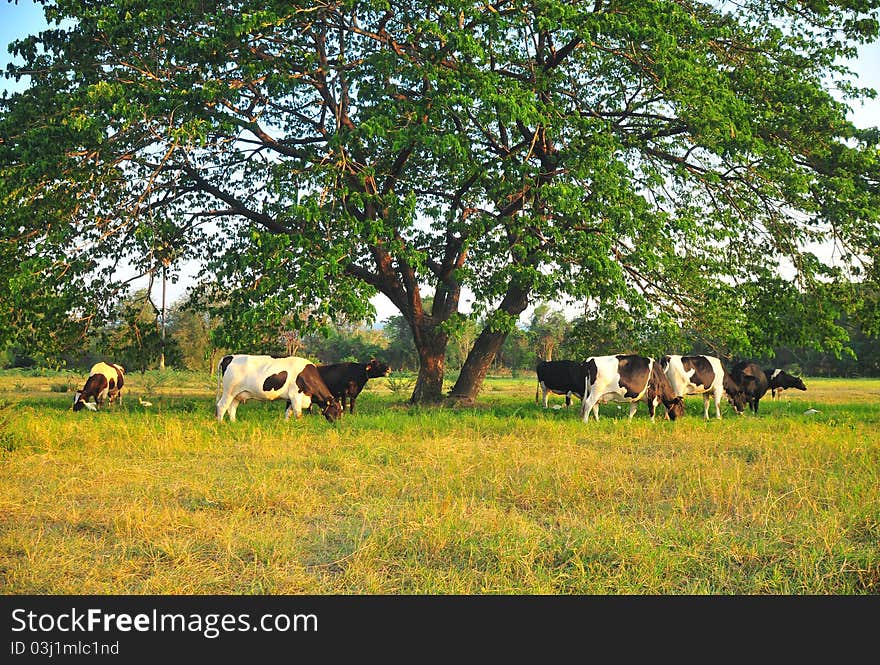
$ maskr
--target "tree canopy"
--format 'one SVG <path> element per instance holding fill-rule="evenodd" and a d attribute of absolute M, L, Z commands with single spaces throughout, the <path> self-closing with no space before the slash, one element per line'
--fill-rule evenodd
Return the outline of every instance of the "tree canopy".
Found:
<path fill-rule="evenodd" d="M 878 36 L 877 0 L 849 0 L 797 3 L 747 0 L 733 4 L 687 0 L 544 0 L 495 2 L 362 0 L 309 2 L 253 1 L 67 0 L 43 3 L 51 29 L 12 45 L 25 64 L 8 68 L 13 76 L 30 75 L 30 87 L 3 99 L 0 109 L 0 195 L 3 203 L 0 293 L 15 334 L 28 330 L 70 331 L 107 311 L 111 296 L 124 286 L 113 268 L 126 259 L 148 271 L 181 255 L 203 258 L 212 299 L 223 303 L 222 343 L 245 350 L 255 334 L 294 318 L 305 331 L 330 317 L 364 318 L 377 291 L 386 295 L 409 324 L 421 363 L 414 401 L 440 397 L 447 344 L 464 319 L 460 304 L 463 288 L 474 294 L 473 317 L 486 321 L 464 363 L 452 395 L 475 398 L 491 360 L 529 302 L 565 297 L 703 329 L 732 351 L 767 348 L 766 322 L 788 315 L 787 326 L 773 325 L 773 338 L 839 339 L 838 308 L 810 307 L 824 280 L 878 280 L 880 167 L 877 129 L 858 129 L 847 120 L 847 103 L 870 93 L 849 81 L 839 60 Z M 846 268 L 824 264 L 808 247 L 833 241 Z"/>

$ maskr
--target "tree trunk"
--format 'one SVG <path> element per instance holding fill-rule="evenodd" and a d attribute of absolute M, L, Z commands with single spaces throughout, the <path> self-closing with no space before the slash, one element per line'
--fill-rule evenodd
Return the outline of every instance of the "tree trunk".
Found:
<path fill-rule="evenodd" d="M 441 401 L 443 397 L 443 383 L 445 367 L 445 358 L 448 339 L 448 335 L 436 328 L 427 328 L 420 330 L 415 335 L 415 342 L 419 356 L 419 372 L 416 384 L 410 400 L 411 404 L 430 403 L 436 403 Z"/>
<path fill-rule="evenodd" d="M 451 391 L 450 396 L 457 401 L 464 403 L 473 403 L 478 395 L 490 366 L 507 337 L 508 332 L 494 332 L 487 326 L 480 334 L 470 352 L 462 368 L 457 381 Z M 498 310 L 517 318 L 528 305 L 528 291 L 511 285 Z"/>
<path fill-rule="evenodd" d="M 162 290 L 161 313 L 161 345 L 159 363 L 159 369 L 163 371 L 165 370 L 166 329 L 166 293 L 167 271 L 167 267 L 163 265 L 162 272 Z"/>

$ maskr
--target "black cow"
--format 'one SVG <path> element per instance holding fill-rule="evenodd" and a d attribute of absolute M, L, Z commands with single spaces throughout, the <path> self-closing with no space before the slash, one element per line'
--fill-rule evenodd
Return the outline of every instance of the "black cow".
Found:
<path fill-rule="evenodd" d="M 764 371 L 757 363 L 749 361 L 740 361 L 732 366 L 725 374 L 724 389 L 728 396 L 730 402 L 738 414 L 743 415 L 745 408 L 747 403 L 752 411 L 757 414 L 760 399 L 764 396 L 768 388 L 768 380 Z"/>
<path fill-rule="evenodd" d="M 354 414 L 356 399 L 364 387 L 368 379 L 389 376 L 392 370 L 389 365 L 372 358 L 368 363 L 346 362 L 317 366 L 318 372 L 334 397 L 339 399 L 344 413 L 346 402 L 348 397 L 349 413 Z"/>
<path fill-rule="evenodd" d="M 771 398 L 774 399 L 778 398 L 783 390 L 793 388 L 803 391 L 807 389 L 802 379 L 789 374 L 782 370 L 777 368 L 766 372 L 768 379 L 768 384 L 771 391 Z"/>
<path fill-rule="evenodd" d="M 651 420 L 654 420 L 656 407 L 661 403 L 665 406 L 664 418 L 674 420 L 684 413 L 683 399 L 673 389 L 659 362 L 651 358 L 632 354 L 626 355 L 621 354 L 612 356 L 597 356 L 588 358 L 584 365 L 586 373 L 586 398 L 582 401 L 581 416 L 584 423 L 588 422 L 591 411 L 598 422 L 598 407 L 600 402 L 615 401 L 630 402 L 629 418 L 632 419 L 637 409 L 637 403 L 642 401 L 646 402 Z"/>
<path fill-rule="evenodd" d="M 537 365 L 536 370 L 538 384 L 534 401 L 538 404 L 539 392 L 543 391 L 543 401 L 544 409 L 548 408 L 548 393 L 565 395 L 566 407 L 570 406 L 572 393 L 582 400 L 585 388 L 586 372 L 583 363 L 567 360 L 558 361 L 542 361 Z"/>

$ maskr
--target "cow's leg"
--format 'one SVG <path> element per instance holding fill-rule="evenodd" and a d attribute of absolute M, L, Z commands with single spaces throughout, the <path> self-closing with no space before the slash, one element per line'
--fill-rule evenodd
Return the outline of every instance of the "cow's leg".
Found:
<path fill-rule="evenodd" d="M 637 410 L 638 406 L 638 402 L 633 400 L 630 404 L 629 416 L 628 417 L 630 421 L 634 416 Z M 652 415 L 652 420 L 653 418 L 653 413 Z"/>
<path fill-rule="evenodd" d="M 303 394 L 298 392 L 296 394 L 292 395 L 289 401 L 290 406 L 286 415 L 286 419 L 289 419 L 289 413 L 292 411 L 296 420 L 301 419 L 303 408 Z M 311 406 L 311 399 L 309 402 L 309 406 Z"/>
<path fill-rule="evenodd" d="M 216 419 L 221 423 L 229 408 L 231 400 L 228 394 L 223 394 L 220 399 L 217 403 L 215 409 L 215 413 Z"/>
<path fill-rule="evenodd" d="M 293 409 L 291 400 L 288 399 L 286 403 L 285 418 L 285 420 L 289 420 L 291 414 Z"/>
<path fill-rule="evenodd" d="M 572 395 L 571 391 L 570 391 L 566 393 L 565 401 L 565 405 L 568 409 L 571 405 L 571 395 Z"/>
<path fill-rule="evenodd" d="M 703 393 L 704 407 L 704 419 L 709 420 L 709 407 L 710 397 L 708 393 Z"/>
<path fill-rule="evenodd" d="M 655 397 L 647 402 L 648 408 L 649 413 L 651 421 L 653 422 L 655 421 L 656 409 L 658 404 L 660 400 L 656 397 Z M 667 413 L 667 419 L 668 417 L 668 411 Z"/>
<path fill-rule="evenodd" d="M 722 399 L 722 391 L 717 391 L 714 396 L 715 409 L 716 417 L 717 419 L 721 419 L 720 406 Z M 708 416 L 708 411 L 707 414 Z"/>
<path fill-rule="evenodd" d="M 236 396 L 230 400 L 227 410 L 227 412 L 230 422 L 236 422 L 236 413 L 238 406 L 242 401 Z"/>
<path fill-rule="evenodd" d="M 349 395 L 349 414 L 353 414 L 355 410 L 355 401 L 356 397 L 355 395 L 351 395 L 350 397 Z M 343 398 L 344 400 L 344 396 L 343 394 Z M 343 406 L 343 410 L 344 412 L 344 408 Z"/>
<path fill-rule="evenodd" d="M 591 395 L 588 395 L 584 400 L 582 404 L 581 411 L 581 420 L 585 423 L 589 422 L 589 417 L 592 410 L 595 405 L 597 405 L 598 400 Z M 596 418 L 598 421 L 598 413 L 596 413 Z"/>
<path fill-rule="evenodd" d="M 543 408 L 546 409 L 548 408 L 548 397 L 549 391 L 545 384 L 542 381 L 541 387 L 543 394 Z"/>

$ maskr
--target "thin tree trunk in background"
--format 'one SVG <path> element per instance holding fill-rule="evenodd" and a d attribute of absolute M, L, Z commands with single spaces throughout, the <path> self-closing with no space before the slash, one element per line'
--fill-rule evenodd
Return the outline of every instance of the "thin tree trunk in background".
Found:
<path fill-rule="evenodd" d="M 457 380 L 450 393 L 450 397 L 465 404 L 473 403 L 479 393 L 488 371 L 498 352 L 501 348 L 508 334 L 504 332 L 494 332 L 487 326 L 478 337 L 465 362 Z M 512 316 L 517 317 L 527 308 L 529 292 L 511 284 L 498 310 Z"/>
<path fill-rule="evenodd" d="M 161 343 L 159 363 L 159 369 L 164 371 L 165 367 L 166 326 L 166 295 L 167 267 L 163 263 L 162 272 L 162 291 L 161 314 Z"/>

